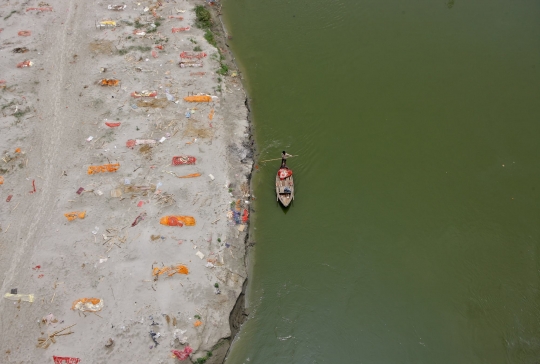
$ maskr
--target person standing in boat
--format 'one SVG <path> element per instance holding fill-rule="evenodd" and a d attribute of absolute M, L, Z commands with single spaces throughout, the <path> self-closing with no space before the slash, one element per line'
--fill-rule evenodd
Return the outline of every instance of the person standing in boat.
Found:
<path fill-rule="evenodd" d="M 282 151 L 282 159 L 281 168 L 289 168 L 286 165 L 286 161 L 287 157 L 291 157 L 293 156 L 287 153 L 285 152 L 287 151 Z"/>

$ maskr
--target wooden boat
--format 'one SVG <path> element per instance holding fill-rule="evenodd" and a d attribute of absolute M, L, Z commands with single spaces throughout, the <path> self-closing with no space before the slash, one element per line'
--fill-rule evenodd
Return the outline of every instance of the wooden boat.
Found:
<path fill-rule="evenodd" d="M 276 190 L 277 200 L 281 202 L 284 207 L 288 207 L 290 203 L 294 200 L 294 184 L 292 172 L 293 171 L 286 167 L 279 169 L 276 175 Z"/>

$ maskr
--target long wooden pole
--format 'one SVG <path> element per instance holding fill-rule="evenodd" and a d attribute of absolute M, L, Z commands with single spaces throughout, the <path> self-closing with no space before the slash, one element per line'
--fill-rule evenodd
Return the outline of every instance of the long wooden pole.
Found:
<path fill-rule="evenodd" d="M 283 158 L 276 158 L 274 159 L 265 160 L 258 162 L 261 163 L 271 161 L 281 160 Z M 299 155 L 294 155 L 289 157 L 287 158 L 290 158 L 295 157 Z"/>

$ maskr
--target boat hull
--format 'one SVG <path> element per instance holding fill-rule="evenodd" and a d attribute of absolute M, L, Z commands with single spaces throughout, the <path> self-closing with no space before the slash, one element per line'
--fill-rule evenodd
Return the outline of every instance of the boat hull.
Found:
<path fill-rule="evenodd" d="M 294 199 L 294 180 L 292 175 L 283 179 L 279 179 L 279 171 L 276 175 L 276 193 L 277 199 L 284 207 L 288 207 Z"/>

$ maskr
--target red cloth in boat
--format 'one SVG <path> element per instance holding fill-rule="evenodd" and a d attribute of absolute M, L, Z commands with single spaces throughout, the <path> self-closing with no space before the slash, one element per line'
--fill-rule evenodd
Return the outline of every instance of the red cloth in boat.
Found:
<path fill-rule="evenodd" d="M 278 177 L 279 175 L 280 180 L 282 180 L 288 177 L 292 176 L 293 173 L 292 170 L 285 168 L 280 168 L 278 172 Z"/>

